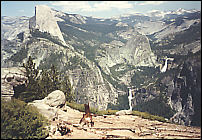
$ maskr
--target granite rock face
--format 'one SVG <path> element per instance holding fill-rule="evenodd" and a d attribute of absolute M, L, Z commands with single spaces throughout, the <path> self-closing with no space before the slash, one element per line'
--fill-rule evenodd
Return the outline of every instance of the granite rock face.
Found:
<path fill-rule="evenodd" d="M 31 18 L 29 23 L 29 28 L 38 29 L 39 29 L 39 31 L 51 33 L 50 34 L 57 37 L 61 40 L 64 45 L 66 45 L 66 44 L 63 37 L 59 27 L 57 23 L 57 19 L 55 18 L 55 14 L 54 14 L 55 12 L 51 10 L 51 8 L 45 5 L 37 5 L 35 8 L 35 16 Z"/>
<path fill-rule="evenodd" d="M 13 67 L 9 68 L 1 68 L 1 97 L 7 99 L 11 99 L 11 98 L 14 94 L 14 90 L 13 88 L 17 86 L 26 84 L 26 83 L 28 79 L 25 74 L 25 68 L 19 67 Z"/>
<path fill-rule="evenodd" d="M 32 102 L 31 102 L 27 104 L 32 105 L 36 107 L 37 107 L 37 108 L 41 114 L 48 118 L 50 120 L 54 119 L 54 118 L 58 119 L 58 116 L 62 116 L 63 119 L 67 119 L 68 118 L 63 116 L 66 116 L 66 112 L 65 112 L 60 108 L 64 106 L 66 101 L 65 96 L 63 92 L 59 90 L 57 90 L 52 92 L 48 95 L 48 96 L 41 100 L 35 100 Z"/>
<path fill-rule="evenodd" d="M 170 97 L 170 103 L 172 108 L 176 108 L 174 109 L 178 112 L 170 119 L 174 122 L 190 126 L 194 123 L 196 123 L 194 119 L 200 112 L 199 108 L 201 107 L 201 100 L 200 102 L 201 94 L 201 75 L 200 77 L 201 69 L 201 62 L 200 57 L 196 57 L 191 59 L 190 58 L 185 61 L 181 68 L 179 75 L 173 79 L 174 86 L 172 93 Z"/>
<path fill-rule="evenodd" d="M 43 100 L 34 100 L 34 101 L 27 104 L 32 105 L 36 107 L 42 115 L 46 117 L 51 120 L 57 116 L 57 114 L 56 114 L 58 109 L 55 107 L 51 107 L 43 102 L 45 101 Z"/>
<path fill-rule="evenodd" d="M 116 113 L 117 116 L 126 115 L 131 115 L 133 113 L 132 110 L 121 110 L 117 112 Z"/>
<path fill-rule="evenodd" d="M 173 122 L 181 124 L 188 126 L 193 125 L 197 125 L 197 119 L 199 124 L 200 116 L 201 100 L 200 102 L 201 94 L 201 77 L 200 79 L 201 68 L 200 55 L 196 55 L 196 56 L 187 58 L 184 60 L 176 60 L 171 64 L 170 69 L 174 69 L 177 64 L 179 72 L 171 73 L 163 77 L 162 78 L 160 82 L 160 87 L 165 87 L 165 95 L 167 99 L 167 103 L 166 103 L 170 108 L 174 110 L 174 115 L 169 119 Z M 153 99 L 159 95 L 160 91 L 157 91 L 155 85 L 150 88 L 148 88 L 145 93 L 138 93 L 132 101 L 133 101 L 133 107 L 134 107 L 139 104 L 153 100 Z"/>
<path fill-rule="evenodd" d="M 54 90 L 56 91 L 51 92 L 48 96 L 44 98 L 44 103 L 52 107 L 55 106 L 57 107 L 58 106 L 65 104 L 66 100 L 65 96 L 63 92 L 59 90 Z"/>
<path fill-rule="evenodd" d="M 137 66 L 153 66 L 157 65 L 156 58 L 157 60 L 157 58 L 152 51 L 150 47 L 149 41 L 147 37 L 145 35 L 137 34 L 129 40 L 126 44 L 126 46 L 121 48 L 120 51 L 124 54 L 121 56 L 127 60 L 129 64 Z"/>
<path fill-rule="evenodd" d="M 68 70 L 67 73 L 68 74 L 74 90 L 75 92 L 76 98 L 76 102 L 80 104 L 82 104 L 90 102 L 90 104 L 94 107 L 100 109 L 98 110 L 103 110 L 107 109 L 108 102 L 109 103 L 111 103 L 116 104 L 117 102 L 118 95 L 117 91 L 113 86 L 113 85 L 106 81 L 103 77 L 99 68 L 93 64 L 88 62 L 87 61 L 88 67 L 88 69 L 79 69 L 79 68 L 72 70 Z"/>
<path fill-rule="evenodd" d="M 121 43 L 123 42 L 117 41 L 112 41 L 111 43 L 107 44 L 103 44 L 97 52 L 97 58 L 96 58 L 98 61 L 100 66 L 101 66 L 105 73 L 109 74 L 110 72 L 110 67 L 112 67 L 119 64 L 124 64 L 136 66 L 149 66 L 151 67 L 158 66 L 157 59 L 157 58 L 151 50 L 148 38 L 144 35 L 142 35 L 135 31 L 130 31 L 132 30 L 126 32 L 130 32 L 130 35 L 126 44 Z M 120 33 L 119 36 L 123 36 L 122 35 L 125 37 L 127 36 L 122 34 L 124 33 Z"/>

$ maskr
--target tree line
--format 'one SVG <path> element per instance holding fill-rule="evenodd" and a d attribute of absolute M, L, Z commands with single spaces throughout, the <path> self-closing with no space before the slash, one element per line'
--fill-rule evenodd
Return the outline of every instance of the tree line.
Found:
<path fill-rule="evenodd" d="M 64 92 L 67 101 L 70 102 L 74 100 L 74 95 L 70 81 L 68 75 L 66 75 L 59 73 L 54 65 L 51 65 L 51 69 L 45 69 L 39 70 L 38 66 L 36 69 L 36 65 L 33 61 L 33 59 L 30 55 L 26 63 L 23 63 L 23 66 L 26 70 L 26 75 L 28 79 L 26 84 L 20 87 L 14 88 L 15 93 L 14 96 L 16 98 L 26 102 L 30 102 L 34 100 L 40 100 L 44 98 L 50 93 L 55 90 L 60 90 Z"/>

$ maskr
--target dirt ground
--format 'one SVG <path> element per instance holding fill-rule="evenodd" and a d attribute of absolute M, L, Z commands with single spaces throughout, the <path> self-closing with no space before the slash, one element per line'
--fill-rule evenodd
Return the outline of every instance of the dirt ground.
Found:
<path fill-rule="evenodd" d="M 144 119 L 138 116 L 129 115 L 115 116 L 117 115 L 99 116 L 93 117 L 94 125 L 95 126 L 90 128 L 85 125 L 84 126 L 78 125 L 78 124 L 84 113 L 85 112 L 80 112 L 71 108 L 67 106 L 66 124 L 67 127 L 72 129 L 74 131 L 67 135 L 61 136 L 51 135 L 46 139 L 160 139 L 158 138 L 165 139 L 200 139 L 201 137 L 201 128 L 197 127 L 190 127 L 168 123 L 165 123 L 157 121 L 153 121 L 146 119 Z M 56 120 L 51 122 L 51 125 L 56 126 L 59 121 L 60 120 Z"/>

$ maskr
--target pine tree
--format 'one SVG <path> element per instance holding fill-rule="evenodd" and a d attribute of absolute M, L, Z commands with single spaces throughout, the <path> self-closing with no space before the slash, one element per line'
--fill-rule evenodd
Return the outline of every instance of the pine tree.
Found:
<path fill-rule="evenodd" d="M 26 75 L 28 78 L 28 83 L 25 88 L 25 91 L 19 94 L 18 98 L 26 102 L 29 102 L 37 99 L 41 99 L 40 93 L 42 92 L 41 89 L 39 82 L 39 78 L 38 73 L 39 75 L 39 71 L 36 67 L 35 69 L 35 63 L 33 63 L 33 59 L 30 55 L 26 64 L 24 63 L 23 62 L 23 67 L 25 67 L 26 71 Z"/>
<path fill-rule="evenodd" d="M 74 100 L 74 96 L 73 89 L 71 83 L 69 79 L 69 76 L 67 75 L 65 75 L 62 81 L 61 86 L 61 90 L 65 93 L 66 99 L 69 103 L 70 102 Z"/>
<path fill-rule="evenodd" d="M 26 102 L 30 102 L 34 100 L 40 100 L 44 98 L 50 93 L 56 90 L 60 90 L 63 91 L 66 97 L 66 100 L 70 102 L 74 100 L 74 95 L 72 91 L 72 87 L 68 75 L 64 76 L 59 73 L 54 65 L 51 66 L 51 69 L 42 69 L 41 73 L 39 73 L 39 69 L 37 68 L 36 67 L 34 62 L 33 64 L 33 60 L 30 55 L 26 64 L 23 64 L 23 68 L 24 66 L 26 70 L 26 75 L 28 78 L 28 83 L 25 87 L 25 90 L 13 96 L 15 97 Z"/>
<path fill-rule="evenodd" d="M 40 84 L 42 92 L 42 96 L 45 97 L 53 90 L 49 87 L 51 87 L 51 81 L 50 83 L 51 79 L 52 78 L 50 78 L 48 70 L 43 69 L 41 73 L 41 77 Z"/>
<path fill-rule="evenodd" d="M 59 72 L 57 71 L 55 66 L 53 64 L 51 67 L 50 76 L 52 83 L 52 90 L 58 90 L 60 86 L 59 76 Z"/>

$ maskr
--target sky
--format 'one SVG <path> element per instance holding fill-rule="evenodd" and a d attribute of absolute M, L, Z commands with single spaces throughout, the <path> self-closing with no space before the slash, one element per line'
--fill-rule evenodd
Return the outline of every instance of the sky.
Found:
<path fill-rule="evenodd" d="M 79 14 L 83 16 L 90 16 L 104 18 L 108 18 L 121 15 L 123 14 L 142 13 L 146 13 L 155 10 L 165 11 L 176 10 L 180 8 L 186 9 L 187 10 L 192 9 L 201 10 L 201 1 L 1 1 L 1 16 L 26 16 L 30 17 L 34 16 L 34 10 L 35 5 L 46 5 L 56 10 L 71 14 Z"/>

